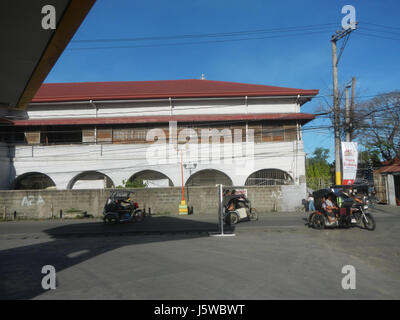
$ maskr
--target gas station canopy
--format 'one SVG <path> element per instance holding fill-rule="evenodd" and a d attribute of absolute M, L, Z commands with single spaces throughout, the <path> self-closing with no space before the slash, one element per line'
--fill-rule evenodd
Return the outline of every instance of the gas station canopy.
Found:
<path fill-rule="evenodd" d="M 21 109 L 25 108 L 34 96 L 39 88 L 93 5 L 96 0 L 1 0 L 0 5 L 0 37 L 1 41 L 0 60 L 0 107 L 4 107 Z M 47 15 L 50 11 L 42 8 L 49 5 L 54 7 L 56 25 L 54 29 L 44 29 L 42 23 L 43 18 L 47 21 Z"/>

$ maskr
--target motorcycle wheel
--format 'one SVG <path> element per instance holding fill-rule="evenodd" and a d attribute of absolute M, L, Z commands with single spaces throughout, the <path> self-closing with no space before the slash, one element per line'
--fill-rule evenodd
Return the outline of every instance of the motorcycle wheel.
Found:
<path fill-rule="evenodd" d="M 103 220 L 104 220 L 104 223 L 109 224 L 115 224 L 119 222 L 119 219 L 114 215 L 109 214 L 105 216 Z"/>
<path fill-rule="evenodd" d="M 368 223 L 364 217 L 363 218 L 363 222 L 364 226 L 367 230 L 372 231 L 374 230 L 376 226 L 375 221 L 371 214 L 369 213 L 365 213 L 366 219 L 367 217 Z"/>
<path fill-rule="evenodd" d="M 356 220 L 356 224 L 359 225 L 361 221 L 362 217 L 361 213 L 358 211 L 352 213 L 354 214 L 352 215 L 355 220 Z"/>
<path fill-rule="evenodd" d="M 258 220 L 258 214 L 254 211 L 256 210 L 252 209 L 249 214 L 249 219 L 252 220 Z"/>
<path fill-rule="evenodd" d="M 312 213 L 309 213 L 309 215 L 307 219 L 307 223 L 308 227 L 312 227 L 313 225 L 314 212 L 310 212 Z"/>
<path fill-rule="evenodd" d="M 314 216 L 312 218 L 312 224 L 314 228 L 320 230 L 325 228 L 325 221 L 323 216 L 318 214 L 314 214 Z"/>
<path fill-rule="evenodd" d="M 142 222 L 144 219 L 144 214 L 142 210 L 137 210 L 134 214 L 135 221 L 140 222 Z"/>
<path fill-rule="evenodd" d="M 227 217 L 228 226 L 229 225 L 234 225 L 238 223 L 239 222 L 239 218 L 237 214 L 235 212 L 231 212 Z"/>

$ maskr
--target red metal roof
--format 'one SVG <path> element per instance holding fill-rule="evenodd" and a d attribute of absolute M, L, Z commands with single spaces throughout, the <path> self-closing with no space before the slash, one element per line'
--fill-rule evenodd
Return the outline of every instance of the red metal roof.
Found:
<path fill-rule="evenodd" d="M 153 99 L 162 98 L 185 98 L 208 97 L 269 96 L 314 96 L 318 94 L 319 90 L 307 90 L 263 85 L 249 84 L 230 82 L 193 79 L 186 80 L 141 81 L 109 82 L 93 82 L 71 83 L 47 83 L 43 84 L 31 102 L 51 102 L 74 101 L 101 100 Z"/>
<path fill-rule="evenodd" d="M 389 173 L 400 172 L 400 159 L 397 158 L 391 161 L 386 161 L 381 164 L 388 164 L 374 171 L 376 173 Z"/>
<path fill-rule="evenodd" d="M 186 122 L 219 121 L 239 121 L 247 120 L 251 121 L 264 120 L 299 120 L 305 123 L 315 118 L 315 116 L 311 114 L 299 113 L 281 113 L 279 114 L 253 114 L 245 115 L 241 114 L 233 115 L 195 115 L 197 116 L 189 115 L 163 116 L 150 116 L 128 117 L 98 118 L 68 118 L 46 119 L 20 120 L 15 120 L 11 122 L 17 126 L 57 125 L 83 125 L 106 124 L 122 124 L 145 123 L 168 123 L 169 121 Z"/>

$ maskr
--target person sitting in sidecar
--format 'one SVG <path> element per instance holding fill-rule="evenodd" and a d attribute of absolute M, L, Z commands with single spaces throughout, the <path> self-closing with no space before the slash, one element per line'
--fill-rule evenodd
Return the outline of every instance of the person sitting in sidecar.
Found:
<path fill-rule="evenodd" d="M 322 207 L 326 212 L 330 223 L 333 223 L 337 221 L 337 213 L 339 209 L 333 202 L 332 200 L 332 196 L 330 195 L 329 194 L 327 198 L 325 197 L 322 198 Z"/>

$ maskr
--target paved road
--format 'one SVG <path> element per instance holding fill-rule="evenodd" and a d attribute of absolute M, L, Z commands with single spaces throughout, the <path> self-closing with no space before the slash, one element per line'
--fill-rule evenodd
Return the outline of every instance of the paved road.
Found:
<path fill-rule="evenodd" d="M 233 230 L 235 237 L 209 237 L 208 232 L 217 230 L 216 217 L 154 217 L 140 224 L 105 226 L 97 220 L 75 220 L 36 222 L 14 222 L 0 223 L 0 298 L 45 299 L 283 299 L 400 299 L 400 212 L 400 208 L 378 207 L 374 213 L 378 228 L 372 232 L 357 228 L 346 230 L 313 230 L 304 225 L 304 214 L 275 213 L 261 216 L 260 221 L 241 223 Z M 41 267 L 50 264 L 57 269 L 57 289 L 45 292 L 41 287 Z M 342 290 L 342 266 L 351 264 L 356 268 L 356 290 Z"/>

